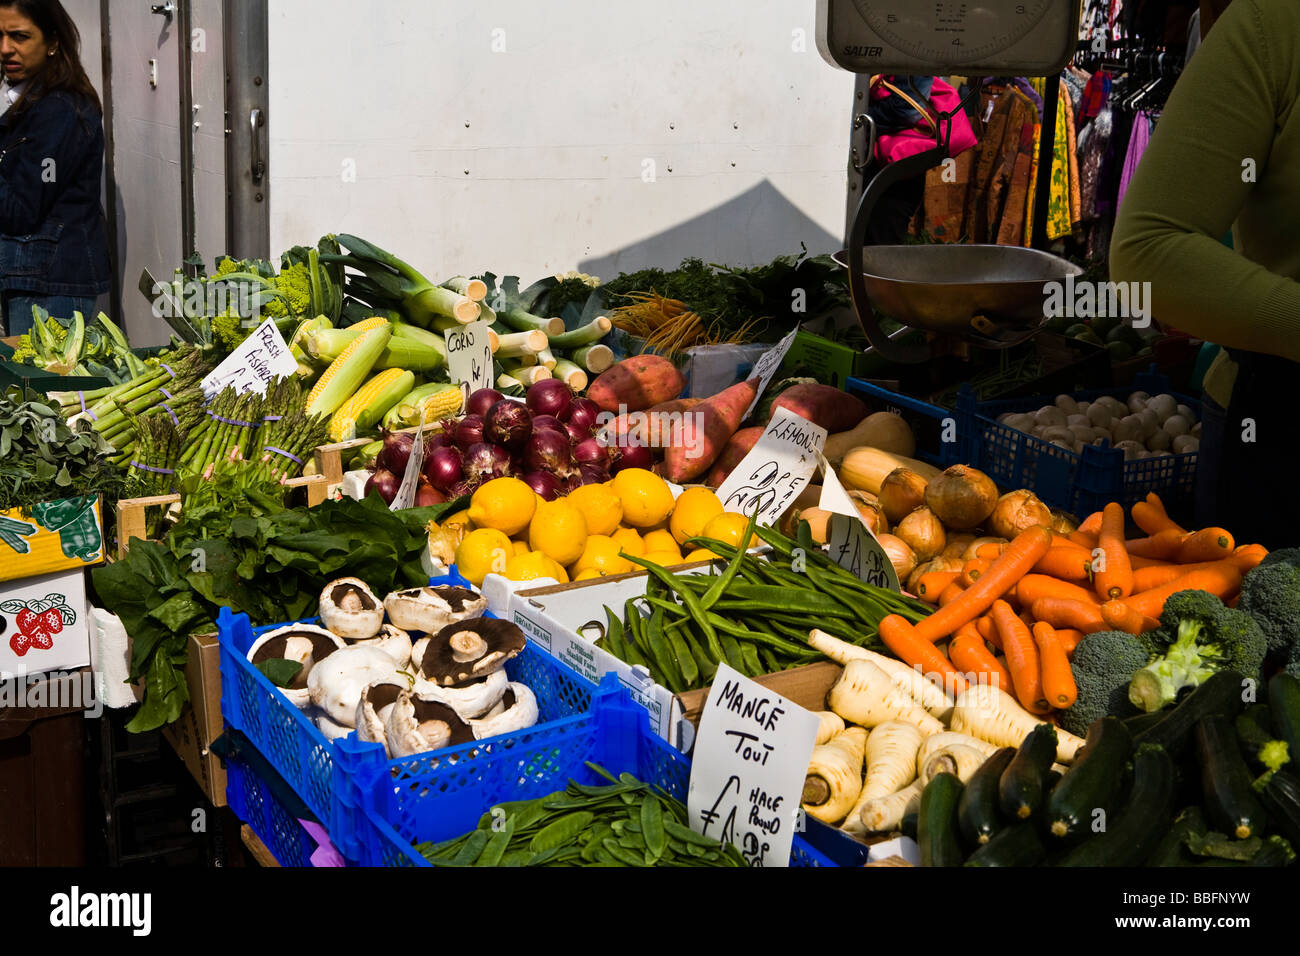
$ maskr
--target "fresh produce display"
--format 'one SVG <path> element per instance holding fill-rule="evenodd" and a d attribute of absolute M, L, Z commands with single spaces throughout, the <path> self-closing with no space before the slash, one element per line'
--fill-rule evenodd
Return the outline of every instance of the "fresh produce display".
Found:
<path fill-rule="evenodd" d="M 998 417 L 999 422 L 1071 451 L 1080 452 L 1085 446 L 1105 444 L 1124 451 L 1126 461 L 1196 452 L 1199 447 L 1200 423 L 1194 410 L 1168 394 L 1150 395 L 1143 391 L 1134 391 L 1125 402 L 1113 396 L 1102 396 L 1091 402 L 1079 401 L 1068 395 L 1059 395 L 1053 405 L 1047 405 L 1031 413 L 1006 413 Z"/>
<path fill-rule="evenodd" d="M 87 496 L 103 495 L 110 500 L 120 496 L 127 480 L 111 463 L 112 450 L 98 433 L 85 424 L 69 424 L 60 415 L 57 408 L 38 400 L 15 402 L 0 394 L 0 512 L 16 509 L 25 515 L 44 502 Z"/>
<path fill-rule="evenodd" d="M 145 371 L 146 362 L 133 353 L 123 331 L 102 312 L 90 322 L 78 311 L 71 318 L 53 317 L 38 306 L 33 306 L 33 329 L 20 337 L 10 361 L 67 376 L 99 376 L 116 385 Z"/>
<path fill-rule="evenodd" d="M 588 762 L 588 768 L 611 782 L 604 786 L 581 785 L 571 780 L 565 789 L 535 800 L 504 804 L 487 810 L 474 831 L 444 843 L 417 844 L 416 848 L 433 866 L 666 866 L 745 867 L 745 861 L 737 847 L 702 836 L 690 828 L 685 805 L 625 772 L 617 778 L 598 765 Z"/>

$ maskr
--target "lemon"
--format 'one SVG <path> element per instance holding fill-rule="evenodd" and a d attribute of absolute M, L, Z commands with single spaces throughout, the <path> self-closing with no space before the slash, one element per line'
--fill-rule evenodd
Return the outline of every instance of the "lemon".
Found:
<path fill-rule="evenodd" d="M 623 551 L 630 555 L 641 556 L 645 553 L 645 547 L 642 538 L 634 528 L 620 527 L 609 536 L 619 543 Z"/>
<path fill-rule="evenodd" d="M 532 551 L 509 558 L 506 566 L 505 577 L 513 581 L 524 581 L 542 578 L 554 578 L 559 581 L 559 576 L 556 571 L 555 562 L 540 552 Z"/>
<path fill-rule="evenodd" d="M 472 523 L 470 519 L 468 509 L 462 509 L 443 518 L 439 523 L 440 526 L 446 526 L 454 524 L 459 524 L 463 526 L 467 526 L 467 530 L 472 530 Z"/>
<path fill-rule="evenodd" d="M 684 557 L 684 563 L 688 563 L 706 560 L 711 560 L 718 559 L 721 557 L 708 549 L 699 548 L 692 551 Z"/>
<path fill-rule="evenodd" d="M 647 554 L 654 552 L 667 552 L 680 553 L 678 543 L 670 531 L 661 529 L 645 533 L 642 538 Z"/>
<path fill-rule="evenodd" d="M 702 537 L 715 539 L 734 546 L 739 547 L 741 543 L 741 538 L 748 524 L 747 517 L 737 513 L 726 512 L 716 516 L 707 522 L 700 533 Z M 751 535 L 750 543 L 745 547 L 749 548 L 758 546 L 760 542 L 756 535 Z"/>
<path fill-rule="evenodd" d="M 572 578 L 573 581 L 580 581 L 603 577 L 606 575 L 595 568 L 591 568 L 580 572 Z"/>
<path fill-rule="evenodd" d="M 606 535 L 589 535 L 582 554 L 569 570 L 575 574 L 593 569 L 609 575 L 626 573 L 635 570 L 635 566 L 625 558 L 620 557 L 621 544 Z"/>
<path fill-rule="evenodd" d="M 503 532 L 493 529 L 481 528 L 466 534 L 456 549 L 455 560 L 459 573 L 476 586 L 481 586 L 487 573 L 505 573 L 509 559 L 514 555 L 513 543 Z"/>
<path fill-rule="evenodd" d="M 676 500 L 671 514 L 669 527 L 677 545 L 683 545 L 688 539 L 699 535 L 706 524 L 715 517 L 723 513 L 723 505 L 715 493 L 707 488 L 698 487 L 685 489 Z"/>
<path fill-rule="evenodd" d="M 623 522 L 635 528 L 649 528 L 665 520 L 673 509 L 674 502 L 671 490 L 664 480 L 647 469 L 628 468 L 619 472 L 614 479 L 614 489 L 623 504 Z"/>
<path fill-rule="evenodd" d="M 671 551 L 652 551 L 644 555 L 644 560 L 648 561 L 664 567 L 685 563 L 681 554 L 675 550 Z"/>
<path fill-rule="evenodd" d="M 531 549 L 526 541 L 516 539 L 512 541 L 514 549 L 514 555 L 522 555 L 530 553 Z"/>
<path fill-rule="evenodd" d="M 538 496 L 525 482 L 516 478 L 503 477 L 489 481 L 477 489 L 471 497 L 469 517 L 476 527 L 495 529 L 509 536 L 515 535 L 529 526 L 537 507 Z"/>
<path fill-rule="evenodd" d="M 570 577 L 565 568 L 552 559 L 549 558 L 552 572 L 551 576 L 561 583 L 570 583 Z"/>
<path fill-rule="evenodd" d="M 569 493 L 566 500 L 581 511 L 586 521 L 589 535 L 611 535 L 619 526 L 623 518 L 623 507 L 618 495 L 611 489 L 602 484 L 588 484 L 580 487 Z"/>
<path fill-rule="evenodd" d="M 565 499 L 545 503 L 538 508 L 529 527 L 529 542 L 533 550 L 541 551 L 564 567 L 569 566 L 582 555 L 588 535 L 587 525 L 581 511 Z"/>

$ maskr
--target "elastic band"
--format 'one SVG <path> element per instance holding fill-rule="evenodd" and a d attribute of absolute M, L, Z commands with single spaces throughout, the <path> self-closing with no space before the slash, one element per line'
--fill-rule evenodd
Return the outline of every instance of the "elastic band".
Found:
<path fill-rule="evenodd" d="M 169 400 L 174 398 L 173 394 L 166 388 L 161 386 L 160 385 L 159 390 L 164 397 Z"/>
<path fill-rule="evenodd" d="M 167 363 L 164 362 L 159 365 L 168 372 L 170 376 L 174 379 L 177 377 L 175 372 L 172 369 Z"/>
<path fill-rule="evenodd" d="M 225 418 L 216 414 L 209 410 L 207 413 L 208 416 L 220 422 L 234 426 L 249 428 L 256 427 L 256 423 L 251 423 Z"/>
<path fill-rule="evenodd" d="M 283 450 L 269 446 L 264 446 L 264 451 L 275 453 L 284 457 L 292 461 L 301 466 L 305 463 L 299 458 Z"/>
<path fill-rule="evenodd" d="M 84 396 L 84 392 L 78 390 L 77 395 L 79 400 L 81 411 L 85 414 L 88 410 L 85 401 Z"/>
<path fill-rule="evenodd" d="M 277 415 L 267 415 L 269 416 L 264 416 L 262 420 L 264 423 L 269 422 L 274 422 L 282 420 L 283 416 Z"/>
<path fill-rule="evenodd" d="M 179 419 L 170 406 L 166 402 L 161 403 L 161 407 L 166 410 L 168 414 L 175 426 L 179 427 L 180 425 Z"/>
<path fill-rule="evenodd" d="M 173 475 L 175 470 L 157 468 L 145 465 L 133 460 L 129 463 L 131 467 L 157 474 L 164 475 Z"/>

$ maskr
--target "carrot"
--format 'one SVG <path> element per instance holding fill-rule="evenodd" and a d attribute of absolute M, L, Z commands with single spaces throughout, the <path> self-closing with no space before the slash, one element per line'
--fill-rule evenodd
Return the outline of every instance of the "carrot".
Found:
<path fill-rule="evenodd" d="M 1166 512 L 1162 501 L 1156 493 L 1152 492 L 1147 495 L 1145 500 L 1134 504 L 1132 511 L 1134 522 L 1140 529 L 1150 535 L 1154 535 L 1162 531 L 1169 530 L 1175 531 L 1181 534 L 1187 534 L 1186 530 L 1170 519 Z"/>
<path fill-rule="evenodd" d="M 1012 693 L 1012 683 L 1010 675 L 1006 670 L 989 651 L 974 622 L 967 622 L 959 630 L 949 645 L 949 658 L 956 667 L 969 675 L 987 677 L 987 682 L 1008 693 Z"/>
<path fill-rule="evenodd" d="M 959 579 L 953 579 L 944 589 L 939 595 L 937 603 L 939 607 L 945 607 L 958 597 L 964 590 Z"/>
<path fill-rule="evenodd" d="M 1044 575 L 1031 573 L 1024 576 L 1017 584 L 1015 590 L 1015 597 L 1022 607 L 1031 607 L 1036 600 L 1043 597 L 1061 598 L 1095 604 L 1100 603 L 1094 590 Z"/>
<path fill-rule="evenodd" d="M 992 607 L 993 620 L 1001 638 L 1014 691 L 1014 695 L 1026 709 L 1033 713 L 1045 713 L 1050 709 L 1044 696 L 1039 667 L 1038 652 L 1029 629 L 1005 601 L 997 600 Z"/>
<path fill-rule="evenodd" d="M 962 570 L 959 575 L 959 579 L 962 584 L 963 588 L 968 587 L 974 584 L 982 574 L 986 572 L 990 566 L 991 562 L 976 558 L 966 562 L 963 566 Z"/>
<path fill-rule="evenodd" d="M 1269 553 L 1267 548 L 1258 544 L 1240 545 L 1235 549 L 1231 559 L 1244 574 L 1260 564 Z"/>
<path fill-rule="evenodd" d="M 1125 540 L 1125 548 L 1129 555 L 1168 561 L 1173 561 L 1181 546 L 1183 535 L 1176 531 L 1166 530 L 1146 538 Z"/>
<path fill-rule="evenodd" d="M 931 603 L 936 603 L 941 592 L 958 577 L 959 572 L 939 571 L 930 571 L 921 576 L 917 585 L 917 596 Z"/>
<path fill-rule="evenodd" d="M 1117 630 L 1136 635 L 1154 629 L 1159 626 L 1159 621 L 1154 618 L 1147 616 L 1133 609 L 1122 599 L 1106 601 L 1101 607 L 1101 615 L 1107 626 L 1112 630 Z"/>
<path fill-rule="evenodd" d="M 1102 561 L 1094 564 L 1095 571 L 1093 586 L 1100 599 L 1105 600 L 1125 597 L 1133 591 L 1133 573 L 1128 554 L 1124 546 L 1124 527 L 1125 517 L 1122 505 L 1113 502 L 1106 505 L 1103 511 L 1102 529 L 1098 538 Z"/>
<path fill-rule="evenodd" d="M 903 662 L 916 669 L 933 681 L 938 677 L 943 687 L 955 696 L 967 688 L 968 683 L 930 639 L 920 634 L 918 629 L 900 615 L 889 615 L 880 621 L 878 630 L 881 640 L 890 651 Z"/>
<path fill-rule="evenodd" d="M 1103 517 L 1103 511 L 1097 511 L 1087 516 L 1077 527 L 1077 532 L 1095 537 L 1100 531 Z"/>
<path fill-rule="evenodd" d="M 684 425 L 674 437 L 679 441 L 665 448 L 664 465 L 664 477 L 673 482 L 687 481 L 705 473 L 713 462 L 718 458 L 727 442 L 735 433 L 757 393 L 757 379 L 738 383 L 706 399 L 685 416 Z"/>
<path fill-rule="evenodd" d="M 1181 564 L 1219 560 L 1232 554 L 1235 548 L 1235 542 L 1232 535 L 1223 528 L 1210 527 L 1203 529 L 1184 537 L 1174 559 Z"/>
<path fill-rule="evenodd" d="M 1056 628 L 1056 633 L 1058 641 L 1060 642 L 1068 657 L 1072 657 L 1075 648 L 1085 635 L 1080 631 L 1076 629 L 1066 628 Z"/>
<path fill-rule="evenodd" d="M 952 602 L 918 623 L 915 628 L 918 635 L 931 643 L 953 633 L 963 624 L 974 619 L 992 606 L 993 602 L 1009 591 L 1045 553 L 1051 543 L 1051 533 L 1046 528 L 1032 527 L 1019 534 L 974 585 L 967 589 Z"/>
<path fill-rule="evenodd" d="M 1076 629 L 1085 634 L 1106 630 L 1106 625 L 1097 604 L 1093 603 L 1060 598 L 1042 597 L 1032 602 L 1031 609 L 1038 621 L 1047 623 L 1056 628 L 1065 628 Z"/>
<path fill-rule="evenodd" d="M 984 640 L 1001 650 L 1001 639 L 997 632 L 993 622 L 991 614 L 984 614 L 975 621 L 979 633 Z"/>
<path fill-rule="evenodd" d="M 1005 545 L 994 543 L 987 543 L 980 546 L 976 551 L 976 558 L 981 560 L 992 561 L 999 557 L 1005 549 Z"/>
<path fill-rule="evenodd" d="M 1076 531 L 1067 536 L 1071 542 L 1091 552 L 1097 547 L 1097 535 L 1090 532 Z"/>
<path fill-rule="evenodd" d="M 1221 562 L 1215 569 L 1192 571 L 1159 587 L 1130 595 L 1125 601 L 1128 607 L 1148 617 L 1158 618 L 1168 597 L 1182 590 L 1204 590 L 1226 601 L 1239 590 L 1242 578 L 1241 572 L 1230 565 Z"/>
<path fill-rule="evenodd" d="M 1081 547 L 1072 546 L 1053 546 L 1033 568 L 1033 572 L 1045 574 L 1060 580 L 1086 582 L 1090 578 L 1092 560 L 1091 553 Z"/>
<path fill-rule="evenodd" d="M 1041 681 L 1043 693 L 1048 703 L 1054 708 L 1065 709 L 1073 705 L 1077 697 L 1077 690 L 1067 655 L 1051 625 L 1041 622 L 1032 628 L 1032 636 L 1039 654 Z"/>
<path fill-rule="evenodd" d="M 1137 569 L 1157 567 L 1172 567 L 1176 566 L 1173 562 L 1164 560 L 1150 558 L 1134 555 L 1130 553 L 1130 563 L 1132 568 L 1136 571 Z"/>
<path fill-rule="evenodd" d="M 1211 561 L 1182 565 L 1171 564 L 1137 569 L 1134 573 L 1134 591 L 1139 592 L 1149 590 L 1163 585 L 1193 571 L 1215 570 L 1221 567 L 1232 567 L 1244 574 L 1253 568 L 1258 562 L 1253 554 L 1235 555 L 1219 561 Z"/>

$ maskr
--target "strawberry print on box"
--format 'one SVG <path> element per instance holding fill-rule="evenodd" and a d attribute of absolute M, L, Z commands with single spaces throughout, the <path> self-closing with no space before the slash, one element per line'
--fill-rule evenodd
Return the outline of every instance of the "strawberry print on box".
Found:
<path fill-rule="evenodd" d="M 57 670 L 72 670 L 89 664 L 89 642 L 84 573 L 79 569 L 31 578 L 25 578 L 0 584 L 0 679 Z"/>

